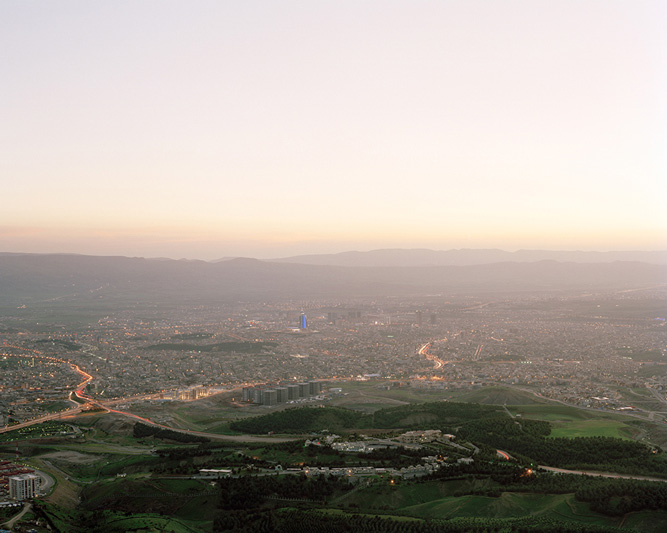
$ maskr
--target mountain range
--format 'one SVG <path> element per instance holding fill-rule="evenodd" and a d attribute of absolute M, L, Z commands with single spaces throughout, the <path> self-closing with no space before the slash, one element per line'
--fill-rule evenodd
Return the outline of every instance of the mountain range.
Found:
<path fill-rule="evenodd" d="M 442 256 L 437 251 L 371 251 L 365 260 L 369 266 L 346 266 L 296 263 L 296 258 L 273 261 L 239 258 L 216 262 L 53 254 L 0 254 L 0 307 L 5 311 L 22 305 L 45 304 L 55 307 L 73 302 L 105 302 L 112 308 L 112 301 L 135 301 L 139 303 L 201 304 L 245 300 L 269 300 L 287 298 L 339 298 L 494 292 L 632 289 L 667 285 L 667 266 L 658 262 L 665 254 L 661 252 L 647 253 L 655 262 L 624 261 L 583 263 L 548 260 L 528 261 L 529 253 L 518 254 L 525 260 L 463 265 L 423 265 L 424 258 Z M 501 251 L 467 250 L 452 255 L 460 257 L 505 257 Z M 376 266 L 381 257 L 387 258 L 386 265 L 400 258 L 410 266 Z M 337 257 L 360 259 L 358 253 L 351 252 Z M 616 256 L 602 254 L 589 256 L 608 259 Z"/>
<path fill-rule="evenodd" d="M 496 249 L 457 249 L 442 251 L 426 249 L 380 249 L 365 252 L 351 251 L 334 254 L 304 255 L 270 260 L 276 262 L 356 267 L 360 266 L 371 267 L 393 266 L 397 267 L 420 266 L 460 266 L 486 264 L 505 262 L 532 262 L 549 260 L 563 262 L 588 263 L 607 263 L 619 261 L 634 261 L 655 264 L 667 264 L 667 251 L 611 251 L 607 252 L 579 251 L 520 250 L 513 252 Z"/>

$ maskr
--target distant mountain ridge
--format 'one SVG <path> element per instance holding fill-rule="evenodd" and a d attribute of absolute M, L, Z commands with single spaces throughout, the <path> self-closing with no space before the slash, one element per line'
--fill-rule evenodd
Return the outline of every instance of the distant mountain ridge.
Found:
<path fill-rule="evenodd" d="M 582 263 L 610 263 L 620 261 L 629 261 L 663 265 L 667 265 L 667 251 L 611 251 L 607 252 L 579 251 L 520 250 L 513 252 L 496 249 L 457 249 L 442 251 L 427 249 L 380 249 L 365 252 L 351 251 L 334 254 L 318 254 L 304 255 L 268 260 L 272 262 L 355 267 L 403 267 L 426 266 L 466 266 L 510 262 L 527 262 L 550 261 Z"/>
<path fill-rule="evenodd" d="M 267 300 L 289 298 L 334 298 L 494 292 L 629 289 L 667 285 L 667 268 L 663 265 L 635 262 L 583 263 L 548 261 L 526 262 L 506 262 L 461 266 L 344 267 L 273 262 L 242 258 L 215 263 L 200 261 L 48 254 L 0 254 L 0 308 L 15 309 L 19 306 L 48 303 L 54 309 L 77 303 L 112 309 L 120 301 L 140 303 L 205 304 L 244 300 Z"/>

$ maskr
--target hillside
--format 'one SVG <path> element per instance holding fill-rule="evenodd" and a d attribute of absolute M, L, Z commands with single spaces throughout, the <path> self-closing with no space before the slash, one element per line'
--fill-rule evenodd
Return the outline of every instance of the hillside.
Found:
<path fill-rule="evenodd" d="M 81 305 L 104 310 L 113 305 L 215 303 L 243 300 L 267 300 L 285 297 L 395 296 L 446 293 L 474 293 L 491 292 L 623 289 L 653 286 L 667 283 L 667 270 L 664 266 L 639 262 L 581 263 L 546 261 L 527 263 L 510 262 L 465 266 L 363 267 L 324 266 L 267 262 L 251 259 L 236 259 L 219 263 L 156 259 L 62 255 L 0 254 L 0 300 L 7 310 L 25 305 L 64 308 Z"/>
<path fill-rule="evenodd" d="M 584 263 L 607 263 L 621 261 L 643 262 L 653 264 L 667 264 L 667 251 L 618 251 L 602 252 L 580 251 L 522 250 L 512 252 L 496 249 L 457 249 L 444 251 L 425 249 L 381 249 L 364 252 L 352 251 L 333 254 L 302 255 L 271 260 L 276 262 L 334 266 L 365 267 L 464 266 L 488 264 L 503 262 L 527 262 L 550 261 Z"/>

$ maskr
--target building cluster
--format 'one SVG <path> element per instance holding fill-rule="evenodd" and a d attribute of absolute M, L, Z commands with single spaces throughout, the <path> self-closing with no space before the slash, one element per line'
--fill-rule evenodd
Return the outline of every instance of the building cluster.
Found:
<path fill-rule="evenodd" d="M 183 390 L 163 392 L 155 394 L 153 398 L 161 400 L 169 400 L 192 401 L 207 397 L 211 394 L 211 389 L 207 387 L 195 387 Z"/>
<path fill-rule="evenodd" d="M 86 392 L 100 401 L 123 399 L 144 400 L 155 399 L 194 400 L 218 390 L 244 388 L 243 400 L 254 404 L 273 405 L 306 400 L 318 394 L 297 388 L 316 380 L 343 381 L 367 377 L 438 390 L 478 387 L 499 384 L 528 388 L 547 397 L 592 408 L 615 409 L 634 405 L 620 389 L 649 389 L 664 398 L 667 387 L 667 376 L 649 367 L 667 361 L 666 322 L 640 311 L 643 304 L 665 300 L 665 291 L 561 295 L 533 294 L 376 299 L 367 301 L 337 302 L 326 300 L 242 303 L 166 310 L 151 321 L 135 310 L 117 311 L 91 327 L 65 332 L 60 327 L 51 333 L 25 331 L 7 332 L 0 349 L 0 424 L 11 424 L 69 408 L 68 395 L 83 379 L 69 363 L 74 363 L 94 377 Z"/>
<path fill-rule="evenodd" d="M 439 430 L 422 430 L 420 431 L 409 431 L 400 435 L 397 439 L 399 442 L 408 443 L 427 443 L 439 440 L 443 440 L 450 441 L 454 439 L 456 435 L 448 434 L 444 434 Z"/>
<path fill-rule="evenodd" d="M 345 467 L 305 467 L 302 469 L 287 469 L 287 471 L 294 470 L 304 474 L 308 477 L 317 477 L 321 475 L 339 477 L 345 476 L 354 477 L 387 476 L 393 478 L 411 478 L 425 476 L 431 474 L 436 471 L 442 466 L 433 456 L 432 461 L 400 468 L 390 468 L 367 466 Z"/>
<path fill-rule="evenodd" d="M 36 475 L 34 470 L 8 461 L 0 461 L 0 498 L 4 497 L 19 501 L 30 499 L 36 496 L 40 485 L 40 477 Z"/>
<path fill-rule="evenodd" d="M 321 395 L 323 388 L 323 382 L 318 380 L 312 380 L 307 382 L 295 383 L 284 382 L 277 384 L 269 384 L 262 386 L 253 386 L 244 387 L 242 393 L 242 400 L 246 402 L 270 406 L 286 403 L 296 402 Z"/>
<path fill-rule="evenodd" d="M 81 380 L 76 372 L 70 366 L 60 361 L 34 354 L 26 355 L 16 348 L 5 343 L 0 345 L 0 428 L 10 423 L 26 421 L 49 412 L 55 412 L 67 409 L 70 405 L 66 400 L 68 392 L 76 387 Z"/>

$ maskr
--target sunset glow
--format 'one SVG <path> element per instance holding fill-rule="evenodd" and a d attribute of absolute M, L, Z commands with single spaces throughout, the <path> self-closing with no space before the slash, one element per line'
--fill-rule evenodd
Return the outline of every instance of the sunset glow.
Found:
<path fill-rule="evenodd" d="M 666 47 L 667 4 L 659 1 L 357 2 L 104 2 L 65 1 L 56 3 L 6 2 L 0 7 L 0 45 L 5 52 L 0 93 L 3 103 L 1 172 L 5 202 L 0 220 L 0 252 L 58 252 L 205 259 L 242 255 L 262 258 L 380 248 L 527 248 L 609 250 L 663 250 L 667 242 Z"/>

